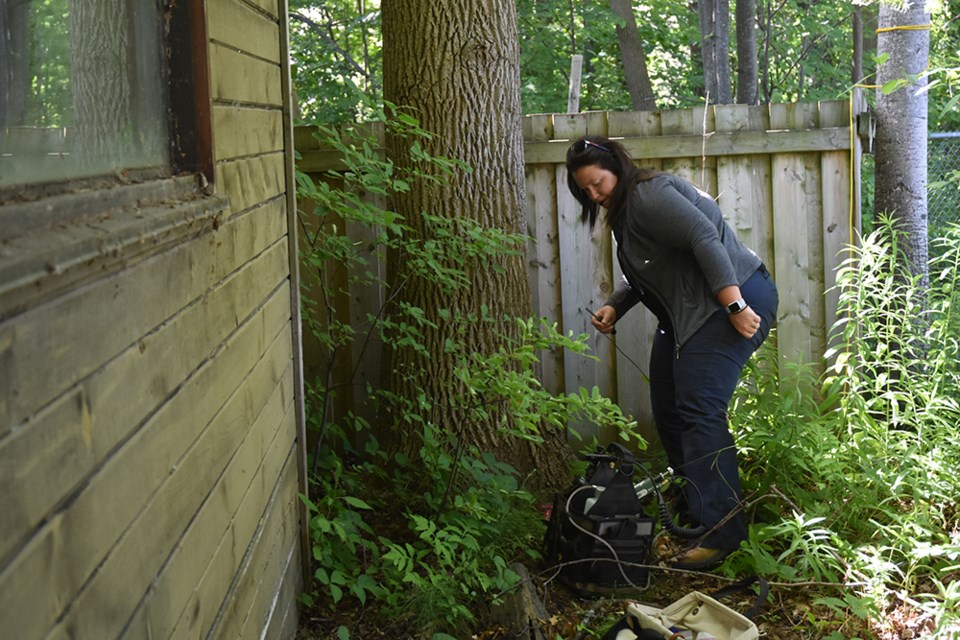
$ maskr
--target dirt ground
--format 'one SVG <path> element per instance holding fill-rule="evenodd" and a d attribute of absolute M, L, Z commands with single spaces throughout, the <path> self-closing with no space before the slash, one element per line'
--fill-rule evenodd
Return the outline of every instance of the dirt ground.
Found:
<path fill-rule="evenodd" d="M 543 608 L 535 623 L 540 635 L 510 633 L 507 618 L 514 615 L 507 607 L 496 607 L 489 611 L 476 613 L 481 631 L 460 640 L 597 640 L 621 617 L 631 601 L 663 608 L 694 590 L 709 595 L 734 582 L 715 573 L 680 571 L 663 566 L 651 569 L 648 589 L 637 593 L 587 598 L 574 593 L 557 578 L 557 570 L 544 565 L 523 567 L 529 576 L 527 589 Z M 905 602 L 895 602 L 880 620 L 864 621 L 851 615 L 847 620 L 838 619 L 837 612 L 814 602 L 823 597 L 837 597 L 837 589 L 811 584 L 796 586 L 774 582 L 755 620 L 762 640 L 821 640 L 828 637 L 842 639 L 911 640 L 929 635 L 932 624 Z M 298 640 L 347 640 L 337 632 L 343 626 L 349 631 L 349 639 L 392 640 L 429 638 L 430 634 L 411 632 L 381 615 L 373 602 L 364 607 L 352 599 L 344 599 L 334 612 L 323 613 L 320 607 L 303 610 Z M 753 588 L 725 596 L 720 600 L 735 611 L 746 613 L 755 602 L 757 589 Z M 680 553 L 683 547 L 668 536 L 656 536 L 651 550 L 661 563 Z"/>
<path fill-rule="evenodd" d="M 579 597 L 550 576 L 552 572 L 533 573 L 531 581 L 546 610 L 547 618 L 538 622 L 543 636 L 510 634 L 505 628 L 496 609 L 483 616 L 488 621 L 480 632 L 462 640 L 526 640 L 541 637 L 547 640 L 596 640 L 621 616 L 629 602 L 640 602 L 657 606 L 665 606 L 694 590 L 709 594 L 727 585 L 729 581 L 712 574 L 664 571 L 651 572 L 650 588 L 633 599 L 621 596 L 590 599 Z M 928 636 L 931 624 L 906 605 L 893 606 L 882 619 L 867 624 L 855 618 L 843 621 L 836 619 L 836 614 L 825 607 L 811 604 L 819 597 L 828 593 L 811 587 L 793 587 L 775 584 L 755 621 L 762 640 L 820 640 L 831 635 L 842 639 L 911 640 Z M 303 610 L 298 640 L 344 640 L 337 632 L 341 625 L 349 629 L 349 639 L 377 640 L 419 638 L 417 634 L 402 630 L 379 614 L 374 606 L 363 607 L 354 601 L 324 615 L 316 610 Z M 754 593 L 745 592 L 724 597 L 722 601 L 734 610 L 746 612 L 756 599 Z"/>

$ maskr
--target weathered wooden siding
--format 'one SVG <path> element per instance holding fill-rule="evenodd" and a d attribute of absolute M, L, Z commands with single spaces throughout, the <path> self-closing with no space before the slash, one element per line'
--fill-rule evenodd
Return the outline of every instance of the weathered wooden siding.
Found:
<path fill-rule="evenodd" d="M 559 352 L 543 353 L 543 384 L 553 392 L 570 392 L 595 386 L 614 399 L 652 435 L 652 420 L 645 378 L 656 319 L 640 307 L 621 321 L 614 341 L 593 331 L 588 312 L 601 306 L 620 277 L 610 234 L 590 234 L 579 221 L 580 208 L 567 189 L 563 163 L 570 141 L 588 132 L 620 139 L 640 165 L 679 174 L 716 197 L 725 217 L 741 238 L 760 255 L 774 275 L 780 292 L 779 326 L 775 340 L 782 359 L 822 365 L 828 333 L 836 318 L 834 272 L 859 225 L 859 174 L 850 168 L 859 166 L 859 142 L 851 132 L 850 103 L 844 102 L 758 106 L 731 105 L 671 111 L 532 115 L 524 118 L 530 278 L 534 314 L 555 321 L 564 331 L 587 332 L 598 361 Z M 303 155 L 300 168 L 317 176 L 338 165 L 335 153 L 312 146 L 297 144 Z M 346 304 L 365 304 L 361 295 L 353 295 Z M 586 435 L 598 435 L 590 426 Z M 306 129 L 297 139 L 306 140 Z"/>
<path fill-rule="evenodd" d="M 13 281 L 0 288 L 0 532 L 0 638 L 227 638 L 288 638 L 294 636 L 303 571 L 301 509 L 297 494 L 302 484 L 302 405 L 295 263 L 291 250 L 289 158 L 293 148 L 287 94 L 285 3 L 236 0 L 207 1 L 216 191 L 221 210 L 157 249 L 98 261 L 61 291 L 22 294 Z M 64 256 L 44 255 L 52 274 Z"/>

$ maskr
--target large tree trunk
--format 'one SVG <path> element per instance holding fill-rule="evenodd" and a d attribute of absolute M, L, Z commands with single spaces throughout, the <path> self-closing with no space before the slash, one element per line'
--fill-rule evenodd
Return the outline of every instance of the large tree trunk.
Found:
<path fill-rule="evenodd" d="M 410 224 L 418 220 L 422 211 L 453 218 L 470 218 L 484 227 L 515 233 L 525 232 L 525 183 L 520 101 L 519 43 L 514 0 L 454 0 L 440 4 L 432 0 L 383 0 L 382 9 L 385 98 L 418 116 L 422 127 L 436 135 L 423 145 L 429 153 L 459 158 L 474 168 L 472 172 L 458 172 L 450 185 L 439 187 L 420 182 L 396 200 L 396 209 Z M 469 351 L 492 354 L 518 331 L 515 324 L 503 319 L 505 315 L 528 317 L 532 307 L 523 255 L 501 257 L 498 264 L 481 264 L 468 269 L 469 286 L 446 295 L 429 279 L 409 280 L 396 293 L 398 302 L 421 308 L 438 328 L 423 330 L 428 356 L 404 349 L 386 353 L 388 388 L 406 398 L 415 399 L 421 392 L 430 404 L 426 419 L 524 471 L 552 468 L 568 450 L 563 432 L 546 432 L 547 446 L 520 445 L 516 439 L 498 434 L 495 426 L 504 414 L 496 407 L 489 407 L 489 419 L 483 420 L 462 407 L 462 388 L 444 344 L 455 328 L 462 328 Z M 381 440 L 390 449 L 414 453 L 421 444 L 403 433 L 401 423 L 394 419 L 381 424 Z M 454 324 L 456 317 L 489 317 L 491 322 Z M 404 256 L 394 256 L 393 273 L 402 272 Z M 391 153 L 400 165 L 406 162 L 403 154 Z M 440 309 L 449 310 L 449 319 L 440 318 Z"/>
<path fill-rule="evenodd" d="M 918 90 L 924 85 L 918 77 L 927 68 L 929 53 L 929 31 L 922 29 L 903 29 L 899 27 L 928 25 L 931 17 L 925 12 L 924 0 L 907 0 L 905 11 L 900 11 L 888 3 L 880 3 L 878 49 L 879 57 L 890 56 L 878 68 L 878 83 L 882 87 L 877 94 L 876 115 L 877 119 L 875 193 L 875 211 L 892 213 L 899 229 L 905 232 L 905 250 L 911 271 L 924 277 L 927 272 L 928 247 L 927 228 L 927 93 Z M 890 83 L 905 81 L 892 92 Z"/>
<path fill-rule="evenodd" d="M 737 103 L 752 105 L 758 104 L 758 65 L 756 19 L 756 0 L 736 0 L 736 26 L 737 48 Z"/>
<path fill-rule="evenodd" d="M 623 26 L 618 25 L 616 29 L 628 91 L 631 97 L 632 109 L 639 111 L 651 111 L 657 109 L 655 99 L 645 60 L 645 54 L 642 41 L 639 35 L 631 0 L 611 0 L 611 7 L 615 15 L 623 21 Z"/>
<path fill-rule="evenodd" d="M 732 102 L 729 54 L 729 0 L 699 0 L 699 17 L 706 97 L 711 104 L 728 104 Z"/>

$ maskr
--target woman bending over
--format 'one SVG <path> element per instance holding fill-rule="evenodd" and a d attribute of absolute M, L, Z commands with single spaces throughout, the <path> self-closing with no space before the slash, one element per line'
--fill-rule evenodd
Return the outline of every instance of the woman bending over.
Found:
<path fill-rule="evenodd" d="M 713 199 L 678 176 L 637 168 L 622 144 L 599 136 L 585 136 L 572 144 L 566 155 L 568 187 L 582 207 L 582 220 L 593 228 L 599 222 L 612 230 L 623 278 L 605 304 L 594 313 L 593 325 L 602 333 L 612 333 L 615 323 L 637 303 L 643 303 L 658 319 L 650 360 L 650 395 L 655 424 L 670 466 L 685 478 L 686 515 L 694 525 L 703 525 L 708 533 L 673 565 L 679 568 L 706 569 L 717 565 L 747 538 L 735 445 L 727 423 L 727 409 L 744 364 L 767 337 L 777 315 L 778 295 L 773 279 L 756 254 L 738 240 Z"/>

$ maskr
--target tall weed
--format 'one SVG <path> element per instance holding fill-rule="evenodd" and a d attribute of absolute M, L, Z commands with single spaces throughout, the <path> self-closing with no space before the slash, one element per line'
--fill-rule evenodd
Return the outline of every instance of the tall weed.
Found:
<path fill-rule="evenodd" d="M 960 422 L 960 369 L 958 365 L 958 266 L 960 262 L 960 229 L 954 226 L 942 240 L 930 267 L 930 287 L 924 288 L 902 268 L 898 231 L 890 218 L 879 218 L 874 232 L 864 237 L 838 271 L 839 314 L 817 400 L 805 394 L 811 375 L 808 371 L 760 356 L 734 401 L 732 417 L 744 455 L 745 489 L 764 498 L 757 503 L 751 541 L 730 568 L 748 566 L 790 581 L 814 580 L 832 584 L 842 582 L 861 597 L 859 605 L 846 607 L 845 613 L 881 619 L 886 608 L 905 605 L 924 617 L 924 628 L 936 635 L 955 624 L 958 537 L 957 504 L 960 486 L 957 426 Z M 848 600 L 827 599 L 833 607 Z"/>

